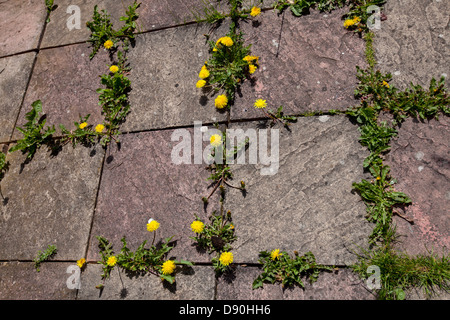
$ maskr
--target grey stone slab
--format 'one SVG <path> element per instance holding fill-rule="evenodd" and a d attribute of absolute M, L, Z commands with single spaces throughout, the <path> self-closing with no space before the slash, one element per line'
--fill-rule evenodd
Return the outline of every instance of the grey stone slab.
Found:
<path fill-rule="evenodd" d="M 44 1 L 38 0 L 30 0 L 26 1 L 18 0 L 10 0 L 0 2 L 0 30 L 2 30 L 0 37 L 0 56 L 10 55 L 21 52 L 37 49 L 42 31 L 44 27 L 47 14 Z"/>
<path fill-rule="evenodd" d="M 449 217 L 450 201 L 450 165 L 449 161 L 450 149 L 450 118 L 440 115 L 439 120 L 432 120 L 421 122 L 411 118 L 406 120 L 399 129 L 398 137 L 394 138 L 391 143 L 391 150 L 386 157 L 386 164 L 391 167 L 391 174 L 397 181 L 396 190 L 406 193 L 412 199 L 412 204 L 405 207 L 396 209 L 400 214 L 413 221 L 413 224 L 398 216 L 394 216 L 394 222 L 397 227 L 397 231 L 400 236 L 398 247 L 411 255 L 426 254 L 431 251 L 440 256 L 448 253 L 450 246 L 450 221 Z"/>
<path fill-rule="evenodd" d="M 0 264 L 0 300 L 74 300 L 76 297 L 76 290 L 70 289 L 66 285 L 67 279 L 71 276 L 66 272 L 68 267 L 75 263 L 65 262 L 45 262 L 41 263 L 39 272 L 37 272 L 32 262 L 4 262 Z"/>
<path fill-rule="evenodd" d="M 129 248 L 134 251 L 145 239 L 149 248 L 155 236 L 155 244 L 168 237 L 174 236 L 172 245 L 176 245 L 168 255 L 178 259 L 183 259 L 195 262 L 209 262 L 210 258 L 208 254 L 194 246 L 194 241 L 188 238 L 195 235 L 189 226 L 195 218 L 194 213 L 207 222 L 210 212 L 219 208 L 218 193 L 213 196 L 206 209 L 201 198 L 211 193 L 209 177 L 210 172 L 205 169 L 206 164 L 173 164 L 171 157 L 172 149 L 179 143 L 171 141 L 173 130 L 163 130 L 142 133 L 128 134 L 122 136 L 120 150 L 114 145 L 108 150 L 100 187 L 95 218 L 93 224 L 88 255 L 88 260 L 100 260 L 97 236 L 102 236 L 109 240 L 115 251 L 119 252 L 122 247 L 121 237 L 126 237 Z M 146 230 L 147 221 L 151 218 L 159 222 L 160 226 L 155 235 Z"/>
<path fill-rule="evenodd" d="M 192 126 L 194 121 L 200 121 L 207 123 L 226 120 L 227 116 L 225 112 L 216 111 L 214 104 L 214 98 L 208 98 L 200 89 L 196 88 L 196 83 L 199 79 L 198 74 L 208 57 L 209 46 L 206 42 L 205 34 L 210 33 L 210 27 L 205 25 L 189 25 L 140 35 L 136 38 L 136 46 L 130 50 L 129 61 L 132 69 L 129 77 L 132 83 L 132 91 L 129 96 L 132 110 L 122 128 L 124 132 L 180 126 Z M 220 28 L 211 32 L 211 40 L 224 35 L 228 32 L 228 27 L 225 22 Z"/>
<path fill-rule="evenodd" d="M 35 53 L 27 53 L 25 54 L 12 56 L 0 59 L 0 95 L 2 98 L 0 102 L 0 112 L 1 116 L 0 121 L 0 141 L 6 142 L 10 139 L 13 131 L 16 119 L 20 110 L 22 100 L 25 94 L 26 86 L 30 76 L 33 63 L 35 57 Z"/>
<path fill-rule="evenodd" d="M 261 113 L 253 107 L 256 99 L 265 99 L 270 109 L 275 110 L 282 104 L 285 114 L 298 114 L 310 111 L 326 111 L 332 109 L 344 110 L 349 107 L 359 103 L 354 97 L 354 90 L 357 84 L 356 73 L 356 66 L 365 67 L 364 48 L 364 41 L 355 34 L 345 29 L 342 24 L 342 16 L 348 11 L 347 7 L 328 13 L 320 13 L 314 10 L 308 15 L 297 17 L 293 16 L 291 12 L 287 11 L 280 15 L 274 10 L 265 11 L 252 22 L 241 23 L 241 29 L 245 35 L 246 44 L 251 44 L 251 54 L 259 57 L 259 67 L 252 76 L 253 80 L 244 82 L 231 112 L 231 119 L 252 119 L 261 117 Z"/>
<path fill-rule="evenodd" d="M 10 167 L 2 182 L 2 192 L 5 199 L 1 202 L 0 229 L 0 236 L 2 244 L 0 251 L 0 260 L 30 260 L 34 259 L 38 251 L 44 251 L 48 245 L 56 245 L 58 251 L 57 256 L 58 260 L 68 259 L 77 260 L 85 255 L 95 202 L 104 152 L 100 146 L 89 148 L 79 147 L 74 149 L 69 145 L 62 149 L 56 156 L 52 156 L 44 145 L 35 155 L 32 161 L 24 165 L 25 156 L 19 151 L 8 154 L 7 159 L 10 163 Z"/>
<path fill-rule="evenodd" d="M 101 276 L 102 270 L 100 265 L 89 264 L 81 275 L 81 288 L 79 289 L 77 299 L 82 300 L 185 300 L 210 300 L 214 299 L 215 278 L 213 268 L 209 266 L 177 267 L 175 275 L 175 283 L 171 284 L 164 282 L 156 276 L 151 274 L 139 275 L 130 274 L 120 269 L 112 270 L 111 275 L 104 283 L 104 288 L 101 293 L 95 286 L 102 283 Z"/>
<path fill-rule="evenodd" d="M 92 21 L 94 6 L 98 5 L 99 10 L 105 9 L 110 14 L 111 20 L 115 29 L 119 29 L 124 23 L 119 20 L 121 16 L 125 16 L 126 9 L 133 4 L 134 0 L 124 0 L 120 1 L 112 0 L 62 0 L 58 2 L 58 8 L 52 12 L 51 19 L 46 28 L 42 43 L 42 48 L 71 44 L 88 40 L 90 35 L 90 31 L 86 26 L 86 22 Z M 194 0 L 161 0 L 157 1 L 139 1 L 141 5 L 136 12 L 140 15 L 137 21 L 137 32 L 145 32 L 183 24 L 195 21 L 195 16 L 199 15 L 203 17 L 203 8 L 207 5 L 208 7 L 212 6 L 223 13 L 228 11 L 226 1 L 218 2 L 214 1 Z M 72 28 L 68 28 L 74 23 L 71 21 L 74 11 L 70 6 L 78 6 L 80 14 L 80 29 Z"/>
<path fill-rule="evenodd" d="M 367 175 L 363 173 L 362 163 L 368 153 L 358 142 L 359 133 L 357 128 L 344 116 L 300 118 L 296 124 L 291 125 L 291 133 L 283 129 L 279 133 L 279 166 L 272 162 L 273 175 L 267 175 L 270 171 L 264 172 L 263 169 L 269 169 L 268 164 L 262 164 L 260 157 L 257 164 L 232 164 L 231 168 L 235 181 L 243 180 L 246 184 L 247 193 L 244 197 L 237 189 L 230 189 L 225 202 L 225 210 L 231 210 L 238 240 L 234 243 L 235 261 L 244 263 L 257 262 L 259 252 L 278 248 L 282 250 L 303 252 L 312 251 L 316 256 L 318 263 L 330 265 L 347 265 L 356 261 L 356 256 L 349 251 L 366 243 L 373 226 L 365 220 L 365 207 L 358 194 L 352 192 L 352 182 L 358 182 Z M 231 127 L 246 129 L 241 123 Z M 255 123 L 249 128 L 257 128 Z"/>
<path fill-rule="evenodd" d="M 438 79 L 443 75 L 450 75 L 450 32 L 448 27 L 450 6 L 449 1 L 440 1 L 426 0 L 422 1 L 406 0 L 390 0 L 385 6 L 386 20 L 381 22 L 381 29 L 374 30 L 376 35 L 374 43 L 379 68 L 384 72 L 390 72 L 393 76 L 393 84 L 402 89 L 406 88 L 411 82 L 427 87 L 432 77 Z"/>
<path fill-rule="evenodd" d="M 100 75 L 108 73 L 108 65 L 112 64 L 106 52 L 102 51 L 92 60 L 88 59 L 91 50 L 87 44 L 77 44 L 63 47 L 41 50 L 37 58 L 33 73 L 17 123 L 21 127 L 26 123 L 25 114 L 31 110 L 31 104 L 36 100 L 41 100 L 43 105 L 43 111 L 47 116 L 46 125 L 54 125 L 58 133 L 60 133 L 59 124 L 63 124 L 68 130 L 73 130 L 75 121 L 79 122 L 80 116 L 91 115 L 87 123 L 95 125 L 103 122 L 102 110 L 98 103 L 99 95 L 95 90 L 104 87 L 101 83 Z M 13 134 L 14 139 L 22 139 L 22 134 L 16 130 Z"/>

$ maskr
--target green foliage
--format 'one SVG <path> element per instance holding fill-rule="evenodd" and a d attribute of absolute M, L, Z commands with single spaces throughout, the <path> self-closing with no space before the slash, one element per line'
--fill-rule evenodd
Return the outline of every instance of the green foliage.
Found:
<path fill-rule="evenodd" d="M 233 42 L 233 46 L 226 46 L 217 41 L 209 41 L 211 56 L 206 65 L 210 75 L 207 79 L 208 86 L 217 92 L 224 91 L 228 99 L 228 108 L 233 102 L 236 89 L 241 85 L 243 80 L 250 75 L 249 63 L 243 60 L 244 57 L 250 54 L 250 46 L 244 46 L 243 35 L 241 32 L 237 34 L 230 31 L 226 36 L 231 38 Z"/>
<path fill-rule="evenodd" d="M 267 111 L 267 115 L 273 120 L 272 123 L 273 124 L 277 122 L 281 123 L 284 127 L 288 128 L 290 124 L 297 121 L 297 117 L 295 116 L 285 116 L 283 110 L 283 106 L 280 106 L 275 113 L 271 110 L 269 108 Z M 264 108 L 263 111 L 265 112 Z"/>
<path fill-rule="evenodd" d="M 231 251 L 231 244 L 236 238 L 234 231 L 234 227 L 232 223 L 231 214 L 229 211 L 224 215 L 214 211 L 209 218 L 210 221 L 209 224 L 205 224 L 203 231 L 195 236 L 189 238 L 196 242 L 198 246 L 206 250 L 210 253 L 215 252 Z M 204 222 L 199 219 L 196 214 L 196 221 Z"/>
<path fill-rule="evenodd" d="M 296 0 L 292 1 L 284 0 L 278 0 L 274 5 L 274 9 L 281 13 L 287 8 L 291 9 L 292 14 L 299 17 L 310 13 L 310 9 L 315 8 L 322 12 L 329 12 L 335 9 L 343 7 L 348 1 L 344 0 Z"/>
<path fill-rule="evenodd" d="M 128 99 L 128 95 L 131 90 L 131 81 L 124 75 L 128 70 L 124 65 L 124 61 L 119 61 L 118 68 L 119 66 L 119 71 L 115 73 L 105 74 L 101 76 L 101 84 L 106 87 L 97 89 L 97 93 L 99 93 L 99 104 L 102 108 L 102 113 L 105 118 L 105 125 L 107 130 L 107 134 L 105 134 L 101 140 L 101 144 L 105 145 L 110 141 L 111 137 L 116 136 L 119 134 L 118 130 L 121 123 L 125 122 L 126 117 L 130 110 L 130 105 Z"/>
<path fill-rule="evenodd" d="M 30 160 L 32 159 L 35 153 L 40 146 L 48 142 L 55 130 L 54 126 L 50 127 L 44 128 L 46 121 L 45 116 L 41 117 L 39 116 L 42 111 L 42 104 L 40 100 L 32 102 L 32 110 L 27 113 L 25 117 L 28 121 L 23 128 L 18 127 L 17 130 L 21 132 L 24 136 L 23 139 L 17 141 L 17 144 L 8 151 L 13 152 L 19 150 L 21 150 L 23 154 L 27 153 L 27 159 Z"/>
<path fill-rule="evenodd" d="M 67 130 L 64 125 L 60 124 L 60 128 L 63 135 L 62 140 L 61 138 L 62 143 L 71 142 L 74 148 L 78 143 L 80 143 L 87 146 L 91 144 L 95 143 L 96 139 L 101 135 L 94 130 L 92 125 L 86 125 L 86 127 L 80 127 L 81 124 L 87 123 L 90 116 L 90 114 L 84 117 L 80 117 L 79 122 L 74 122 L 75 130 L 71 131 Z"/>
<path fill-rule="evenodd" d="M 55 10 L 57 7 L 58 6 L 54 5 L 54 0 L 45 0 L 45 4 L 47 9 L 47 14 L 48 16 L 46 21 L 47 23 L 50 22 L 50 16 L 51 12 Z"/>
<path fill-rule="evenodd" d="M 422 288 L 425 295 L 429 297 L 433 292 L 437 288 L 448 291 L 450 288 L 450 261 L 448 256 L 439 257 L 432 253 L 429 255 L 419 255 L 412 257 L 394 250 L 390 246 L 386 247 L 379 247 L 370 251 L 364 251 L 362 255 L 358 255 L 358 262 L 354 265 L 350 267 L 363 278 L 368 278 L 367 268 L 372 265 L 380 267 L 381 288 L 377 290 L 378 299 L 389 300 L 403 300 L 405 297 L 405 290 L 415 287 Z"/>
<path fill-rule="evenodd" d="M 8 163 L 9 164 L 6 160 L 6 154 L 2 152 L 0 152 L 0 181 L 1 181 L 4 175 L 5 171 L 7 171 L 8 167 Z"/>
<path fill-rule="evenodd" d="M 349 6 L 349 12 L 345 16 L 349 18 L 359 17 L 361 20 L 357 27 L 354 31 L 360 33 L 365 32 L 365 33 L 369 32 L 367 25 L 368 20 L 374 13 L 370 11 L 368 13 L 367 9 L 371 6 L 377 6 L 381 8 L 386 2 L 386 0 L 348 0 Z"/>
<path fill-rule="evenodd" d="M 310 252 L 308 252 L 302 256 L 299 256 L 297 252 L 294 252 L 296 258 L 291 258 L 289 254 L 285 251 L 280 252 L 280 255 L 276 258 L 272 260 L 271 252 L 263 251 L 259 255 L 259 263 L 263 263 L 263 272 L 254 281 L 252 287 L 256 289 L 263 286 L 264 282 L 274 283 L 279 281 L 283 287 L 290 286 L 297 284 L 304 288 L 302 277 L 308 276 L 311 283 L 317 281 L 320 271 L 332 271 L 333 267 L 317 264 L 314 255 Z"/>
<path fill-rule="evenodd" d="M 98 11 L 98 5 L 95 6 L 92 21 L 88 21 L 86 25 L 91 32 L 88 42 L 90 42 L 92 46 L 92 52 L 90 55 L 90 60 L 94 57 L 107 40 L 111 40 L 114 44 L 113 48 L 117 48 L 120 41 L 122 41 L 127 48 L 129 40 L 134 39 L 134 33 L 137 28 L 136 21 L 138 17 L 136 10 L 139 8 L 140 4 L 135 1 L 133 5 L 129 6 L 125 16 L 120 17 L 120 21 L 124 21 L 124 25 L 119 30 L 115 30 L 108 14 L 106 10 Z"/>
<path fill-rule="evenodd" d="M 35 268 L 39 273 L 40 269 L 40 264 L 45 261 L 49 259 L 54 255 L 57 253 L 57 249 L 55 245 L 49 245 L 45 251 L 44 252 L 40 251 L 38 251 L 37 255 L 33 261 L 34 261 L 34 264 Z"/>

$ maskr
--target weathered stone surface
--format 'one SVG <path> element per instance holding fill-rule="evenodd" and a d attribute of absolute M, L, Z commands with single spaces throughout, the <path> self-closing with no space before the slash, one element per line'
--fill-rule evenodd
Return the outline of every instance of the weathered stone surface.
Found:
<path fill-rule="evenodd" d="M 209 99 L 201 89 L 196 88 L 196 83 L 199 79 L 198 74 L 208 57 L 209 46 L 204 35 L 210 31 L 208 26 L 202 25 L 190 25 L 181 27 L 144 34 L 137 37 L 136 46 L 130 51 L 129 58 L 131 68 L 130 77 L 133 89 L 130 95 L 132 110 L 123 126 L 123 131 L 132 131 L 179 126 L 192 126 L 194 121 L 200 121 L 207 123 L 226 120 L 226 113 L 216 111 L 214 104 L 214 98 Z M 217 30 L 212 31 L 212 38 L 221 36 L 227 32 L 225 24 Z"/>
<path fill-rule="evenodd" d="M 393 84 L 402 89 L 406 88 L 411 82 L 427 87 L 433 77 L 438 79 L 443 75 L 450 75 L 450 32 L 448 28 L 450 5 L 449 1 L 440 1 L 426 0 L 418 2 L 413 0 L 391 0 L 385 6 L 386 20 L 381 23 L 381 29 L 374 30 L 376 34 L 375 41 L 376 56 L 379 68 L 385 72 L 390 72 L 393 76 Z"/>
<path fill-rule="evenodd" d="M 31 110 L 31 104 L 36 100 L 41 100 L 43 105 L 43 111 L 47 116 L 46 125 L 54 125 L 59 133 L 59 124 L 63 124 L 68 130 L 73 130 L 75 121 L 79 122 L 80 118 L 90 114 L 89 123 L 95 125 L 102 122 L 101 108 L 98 104 L 98 95 L 96 88 L 103 88 L 100 82 L 100 75 L 108 73 L 108 67 L 111 63 L 106 52 L 101 52 L 90 62 L 89 55 L 91 50 L 86 43 L 68 46 L 40 51 L 18 120 L 17 125 L 22 126 L 26 123 L 25 114 Z M 17 139 L 23 138 L 19 131 L 15 130 L 13 137 Z"/>
<path fill-rule="evenodd" d="M 261 268 L 257 267 L 245 267 L 237 266 L 233 273 L 223 276 L 218 279 L 217 292 L 217 299 L 220 300 L 321 300 L 370 300 L 375 298 L 365 287 L 363 283 L 359 278 L 348 269 L 341 269 L 331 272 L 321 272 L 317 281 L 311 284 L 307 277 L 302 280 L 305 286 L 304 289 L 297 285 L 284 288 L 278 283 L 275 284 L 265 283 L 262 288 L 252 289 L 252 283 L 262 272 Z"/>
<path fill-rule="evenodd" d="M 119 21 L 120 17 L 126 15 L 126 11 L 129 6 L 133 4 L 134 0 L 117 1 L 115 0 L 63 0 L 58 2 L 58 8 L 52 12 L 51 20 L 48 24 L 43 38 L 42 47 L 47 47 L 65 45 L 89 40 L 90 31 L 86 26 L 86 22 L 92 21 L 94 6 L 98 5 L 99 11 L 105 9 L 111 17 L 111 21 L 115 29 L 119 29 L 124 23 Z M 204 0 L 176 0 L 172 1 L 164 0 L 160 1 L 140 1 L 141 4 L 137 11 L 139 15 L 137 32 L 145 32 L 192 22 L 196 20 L 196 16 L 203 17 Z M 80 29 L 69 28 L 73 23 L 70 18 L 75 12 L 69 7 L 75 5 L 80 9 Z M 222 12 L 226 12 L 226 2 L 214 2 L 207 7 L 212 5 L 218 10 Z"/>
<path fill-rule="evenodd" d="M 91 234 L 88 256 L 90 260 L 100 260 L 97 236 L 103 236 L 110 241 L 117 253 L 122 247 L 121 238 L 125 236 L 130 249 L 135 250 L 144 240 L 148 240 L 147 247 L 151 245 L 154 235 L 146 230 L 146 226 L 150 218 L 154 219 L 161 224 L 156 233 L 155 245 L 167 237 L 174 236 L 173 241 L 175 246 L 169 254 L 177 259 L 184 259 L 196 262 L 209 262 L 210 258 L 208 254 L 196 248 L 190 237 L 195 235 L 189 226 L 195 218 L 194 213 L 207 222 L 208 213 L 217 208 L 219 204 L 216 193 L 212 198 L 205 213 L 202 197 L 211 193 L 209 175 L 209 171 L 205 169 L 206 164 L 183 164 L 177 165 L 172 163 L 171 156 L 172 148 L 179 142 L 171 142 L 172 130 L 166 130 L 134 134 L 128 134 L 121 137 L 121 147 L 119 151 L 114 144 L 108 151 L 101 182 L 96 213 Z"/>
<path fill-rule="evenodd" d="M 30 76 L 35 54 L 34 52 L 25 54 L 8 57 L 0 59 L 0 95 L 2 98 L 0 102 L 0 141 L 5 142 L 9 140 L 13 131 L 15 122 L 20 109 L 23 97 L 25 93 L 27 83 Z"/>
<path fill-rule="evenodd" d="M 118 270 L 113 270 L 110 277 L 105 282 L 105 286 L 101 293 L 95 286 L 102 283 L 101 278 L 102 270 L 100 265 L 95 265 L 89 264 L 81 277 L 81 289 L 79 290 L 77 298 L 81 300 L 119 300 L 123 299 L 132 300 L 212 300 L 214 296 L 215 281 L 213 268 L 208 266 L 177 267 L 174 285 L 167 282 L 162 282 L 159 277 L 152 274 L 140 275 L 130 274 L 120 269 L 120 276 Z"/>
<path fill-rule="evenodd" d="M 357 81 L 355 77 L 356 66 L 365 66 L 364 53 L 364 41 L 343 27 L 341 18 L 347 9 L 340 9 L 327 14 L 312 10 L 311 14 L 299 18 L 294 16 L 289 12 L 279 15 L 274 11 L 266 11 L 256 19 L 260 24 L 256 27 L 251 23 L 241 23 L 241 28 L 248 44 L 252 44 L 252 55 L 259 56 L 259 68 L 253 75 L 256 81 L 252 82 L 246 81 L 242 86 L 242 96 L 237 98 L 231 113 L 232 119 L 245 119 L 261 117 L 261 113 L 253 107 L 254 101 L 259 98 L 267 100 L 268 107 L 275 111 L 282 104 L 286 114 L 296 114 L 312 110 L 319 111 L 325 111 L 331 109 L 338 109 L 343 110 L 357 103 L 353 95 Z"/>
<path fill-rule="evenodd" d="M 301 118 L 291 126 L 291 134 L 285 130 L 280 130 L 279 157 L 279 169 L 272 162 L 274 175 L 262 175 L 265 165 L 236 164 L 231 166 L 235 181 L 243 180 L 246 184 L 248 192 L 245 197 L 235 189 L 230 190 L 225 202 L 225 210 L 231 210 L 235 225 L 238 239 L 234 245 L 235 262 L 256 262 L 260 251 L 276 249 L 291 251 L 297 250 L 300 254 L 311 250 L 315 255 L 318 263 L 330 265 L 339 264 L 350 264 L 356 261 L 356 256 L 349 251 L 365 244 L 373 226 L 365 220 L 365 207 L 358 194 L 352 192 L 352 183 L 360 180 L 364 177 L 362 163 L 368 152 L 358 142 L 359 133 L 356 126 L 352 125 L 346 117 L 338 116 L 330 116 Z"/>
<path fill-rule="evenodd" d="M 0 300 L 72 300 L 76 298 L 76 290 L 68 288 L 66 282 L 70 275 L 66 272 L 68 267 L 75 263 L 47 262 L 41 263 L 39 272 L 34 268 L 34 263 L 28 262 L 4 262 L 0 264 Z"/>
<path fill-rule="evenodd" d="M 45 146 L 40 148 L 30 163 L 23 165 L 26 157 L 19 151 L 8 154 L 7 159 L 10 163 L 10 167 L 1 183 L 4 199 L 1 204 L 0 227 L 0 235 L 2 242 L 0 249 L 0 260 L 33 260 L 38 252 L 46 249 L 48 245 L 56 245 L 58 251 L 57 256 L 59 260 L 69 259 L 74 260 L 80 259 L 85 253 L 93 214 L 104 151 L 98 146 L 92 149 L 81 147 L 74 149 L 70 146 L 66 146 L 60 153 L 52 157 Z"/>
<path fill-rule="evenodd" d="M 44 3 L 40 0 L 31 0 L 27 1 L 17 0 L 11 0 L 0 2 L 0 30 L 2 30 L 0 37 L 0 56 L 4 56 L 35 49 L 38 47 L 40 37 L 45 23 L 46 15 L 46 8 Z"/>
<path fill-rule="evenodd" d="M 392 141 L 392 148 L 386 158 L 386 164 L 390 166 L 392 176 L 397 179 L 396 190 L 406 193 L 411 199 L 413 203 L 402 210 L 397 210 L 403 215 L 413 220 L 413 224 L 397 216 L 394 217 L 401 243 L 400 248 L 405 250 L 410 254 L 428 254 L 427 249 L 441 256 L 443 252 L 447 254 L 450 247 L 450 222 L 449 218 L 450 198 L 450 165 L 449 161 L 450 149 L 450 123 L 449 118 L 441 115 L 439 121 L 435 120 L 420 122 L 414 119 L 409 119 L 402 124 L 397 138 Z"/>

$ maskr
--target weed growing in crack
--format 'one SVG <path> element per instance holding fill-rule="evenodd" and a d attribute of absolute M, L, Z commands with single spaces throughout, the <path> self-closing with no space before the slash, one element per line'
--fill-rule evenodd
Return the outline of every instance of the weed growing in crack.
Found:
<path fill-rule="evenodd" d="M 321 271 L 333 271 L 333 267 L 317 264 L 314 256 L 310 251 L 301 256 L 295 250 L 293 259 L 286 251 L 280 251 L 278 248 L 270 252 L 266 251 L 261 251 L 259 255 L 259 261 L 262 265 L 263 272 L 255 279 L 252 285 L 253 290 L 264 286 L 264 282 L 273 283 L 280 282 L 283 288 L 296 284 L 303 288 L 305 287 L 301 277 L 308 276 L 311 283 L 316 282 Z"/>
<path fill-rule="evenodd" d="M 129 250 L 125 237 L 121 238 L 122 246 L 120 253 L 115 255 L 111 245 L 108 240 L 101 236 L 96 237 L 99 242 L 99 246 L 101 257 L 101 261 L 103 272 L 101 276 L 103 283 L 95 287 L 99 289 L 103 289 L 105 280 L 109 277 L 112 270 L 116 265 L 126 271 L 140 273 L 150 273 L 172 284 L 175 282 L 176 267 L 182 265 L 193 266 L 191 262 L 184 260 L 177 260 L 167 259 L 168 253 L 174 248 L 171 244 L 172 236 L 165 239 L 155 244 L 156 232 L 160 225 L 156 220 L 150 219 L 147 225 L 147 231 L 153 233 L 153 239 L 150 247 L 146 247 L 148 240 L 144 240 L 135 251 Z"/>
<path fill-rule="evenodd" d="M 37 272 L 40 272 L 40 264 L 43 262 L 48 260 L 57 253 L 57 249 L 55 245 L 49 245 L 45 251 L 38 251 L 37 255 L 33 261 L 34 262 L 34 266 Z"/>

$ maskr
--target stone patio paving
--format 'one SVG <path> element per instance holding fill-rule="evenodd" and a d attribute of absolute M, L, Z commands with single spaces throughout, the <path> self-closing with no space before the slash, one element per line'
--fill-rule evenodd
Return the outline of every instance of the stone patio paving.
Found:
<path fill-rule="evenodd" d="M 263 130 L 263 115 L 252 106 L 256 98 L 266 99 L 272 110 L 283 104 L 288 115 L 312 111 L 343 110 L 358 103 L 353 94 L 357 84 L 356 66 L 365 67 L 364 40 L 342 27 L 342 16 L 348 8 L 326 13 L 315 12 L 299 18 L 287 11 L 282 16 L 270 9 L 272 1 L 264 1 L 260 24 L 242 23 L 241 28 L 255 55 L 260 55 L 260 67 L 255 74 L 256 81 L 244 83 L 230 113 L 216 111 L 213 98 L 206 98 L 195 85 L 200 67 L 209 56 L 204 34 L 210 33 L 213 40 L 228 31 L 228 20 L 215 30 L 204 24 L 197 24 L 190 11 L 202 7 L 202 0 L 142 2 L 136 45 L 130 49 L 131 111 L 121 129 L 121 145 L 65 147 L 55 154 L 43 146 L 29 164 L 20 152 L 8 153 L 9 169 L 1 182 L 2 200 L 0 222 L 0 299 L 107 300 L 111 299 L 178 300 L 373 300 L 374 295 L 349 267 L 357 258 L 351 250 L 365 245 L 373 226 L 365 218 L 365 206 L 358 194 L 352 191 L 352 183 L 371 177 L 361 166 L 369 151 L 360 145 L 358 127 L 343 115 L 301 117 L 287 130 L 280 127 L 280 154 L 276 175 L 261 175 L 262 164 L 232 164 L 235 181 L 245 180 L 248 194 L 229 189 L 224 204 L 232 213 L 238 240 L 233 244 L 234 274 L 216 278 L 208 253 L 200 251 L 192 244 L 190 225 L 196 213 L 205 220 L 213 210 L 218 210 L 218 197 L 213 197 L 206 210 L 201 199 L 210 191 L 207 171 L 204 164 L 176 165 L 171 162 L 172 134 L 177 128 L 193 132 L 194 120 L 210 128 L 216 122 L 235 128 Z M 47 23 L 44 1 L 9 0 L 0 5 L 0 144 L 11 147 L 22 135 L 15 129 L 25 123 L 24 117 L 33 101 L 40 99 L 49 125 L 63 124 L 70 129 L 80 115 L 91 114 L 90 123 L 100 122 L 102 117 L 98 102 L 99 77 L 111 62 L 103 50 L 90 62 L 89 33 L 84 24 L 91 19 L 94 5 L 108 9 L 114 24 L 132 1 L 61 0 Z M 396 189 L 410 196 L 413 202 L 403 213 L 415 221 L 413 225 L 398 217 L 393 218 L 403 239 L 399 247 L 411 254 L 426 253 L 427 247 L 446 254 L 450 243 L 448 212 L 450 208 L 450 130 L 448 117 L 441 116 L 439 121 L 419 122 L 411 118 L 402 125 L 386 160 L 398 182 Z M 394 74 L 393 83 L 401 88 L 412 82 L 427 86 L 432 77 L 450 74 L 448 20 L 448 2 L 427 0 L 414 7 L 414 0 L 388 0 L 385 10 L 387 19 L 376 33 L 375 50 L 380 69 Z M 119 252 L 122 237 L 126 236 L 129 246 L 134 249 L 144 240 L 151 240 L 145 226 L 150 217 L 162 223 L 157 237 L 175 236 L 176 244 L 170 256 L 191 261 L 196 265 L 181 269 L 173 286 L 152 275 L 140 276 L 114 270 L 101 293 L 95 286 L 101 283 L 97 235 L 105 236 Z M 333 272 L 323 272 L 316 283 L 288 289 L 269 284 L 252 291 L 251 284 L 261 271 L 258 261 L 258 252 L 276 248 L 303 253 L 311 250 L 319 263 L 337 267 Z M 88 263 L 81 275 L 81 289 L 69 289 L 67 268 L 85 257 Z M 33 260 L 39 250 L 44 250 L 51 243 L 59 249 L 54 259 L 42 263 L 40 273 L 35 270 Z M 68 30 L 66 24 L 70 4 L 81 8 L 81 29 Z M 217 9 L 227 10 L 226 3 L 222 1 Z M 406 6 L 415 10 L 401 11 Z"/>

